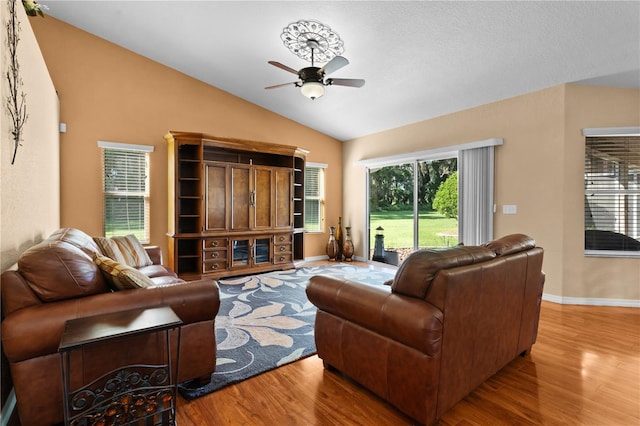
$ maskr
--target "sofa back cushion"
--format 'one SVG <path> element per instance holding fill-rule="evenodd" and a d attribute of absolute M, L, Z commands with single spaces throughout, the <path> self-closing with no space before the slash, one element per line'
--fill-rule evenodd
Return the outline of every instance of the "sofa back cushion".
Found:
<path fill-rule="evenodd" d="M 504 256 L 516 253 L 534 248 L 537 245 L 534 239 L 524 234 L 511 234 L 494 240 L 483 245 L 485 247 L 493 251 L 498 256 Z"/>
<path fill-rule="evenodd" d="M 89 255 L 79 248 L 68 242 L 56 239 L 56 237 L 44 241 L 26 250 L 18 260 L 18 269 L 28 282 L 29 286 L 43 302 L 51 302 L 110 291 L 102 274 Z"/>
<path fill-rule="evenodd" d="M 432 282 L 438 271 L 485 261 L 495 258 L 496 254 L 487 248 L 478 246 L 456 246 L 448 249 L 427 249 L 414 252 L 407 257 L 399 268 L 391 285 L 393 292 L 416 298 L 425 299 Z"/>
<path fill-rule="evenodd" d="M 95 253 L 100 251 L 99 247 L 95 243 L 92 237 L 79 229 L 71 228 L 61 228 L 51 234 L 47 239 L 49 241 L 55 240 L 66 242 L 78 248 L 91 257 Z"/>

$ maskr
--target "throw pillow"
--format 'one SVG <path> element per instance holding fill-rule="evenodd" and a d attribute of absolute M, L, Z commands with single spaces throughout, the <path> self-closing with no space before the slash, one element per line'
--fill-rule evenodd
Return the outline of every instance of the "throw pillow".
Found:
<path fill-rule="evenodd" d="M 108 257 L 96 254 L 93 260 L 104 274 L 110 284 L 115 288 L 119 290 L 124 290 L 151 287 L 155 285 L 151 279 L 132 267 L 115 261 Z"/>
<path fill-rule="evenodd" d="M 131 234 L 126 236 L 118 236 L 110 238 L 99 237 L 95 237 L 94 240 L 101 250 L 102 254 L 118 262 L 137 268 L 153 265 L 153 263 L 144 247 L 140 242 L 135 235 Z"/>
<path fill-rule="evenodd" d="M 110 238 L 100 237 L 93 237 L 94 241 L 99 248 L 101 254 L 119 263 L 126 263 L 124 257 L 115 241 Z"/>

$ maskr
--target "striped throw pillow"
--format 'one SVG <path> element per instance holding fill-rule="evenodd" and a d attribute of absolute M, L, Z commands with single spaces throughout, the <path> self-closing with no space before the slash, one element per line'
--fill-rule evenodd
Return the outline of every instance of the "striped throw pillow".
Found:
<path fill-rule="evenodd" d="M 111 238 L 95 237 L 94 240 L 101 250 L 103 255 L 124 264 L 137 268 L 153 265 L 153 263 L 144 247 L 139 241 L 135 235 L 132 234 L 124 236 L 116 236 Z"/>
<path fill-rule="evenodd" d="M 134 268 L 115 261 L 108 257 L 97 254 L 94 257 L 94 262 L 100 269 L 112 287 L 118 290 L 123 290 L 144 288 L 151 287 L 155 285 L 151 279 Z"/>

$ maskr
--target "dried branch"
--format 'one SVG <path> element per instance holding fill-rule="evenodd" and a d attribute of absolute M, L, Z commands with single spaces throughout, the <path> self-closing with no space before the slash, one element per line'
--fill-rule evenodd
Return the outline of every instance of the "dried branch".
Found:
<path fill-rule="evenodd" d="M 7 23 L 7 43 L 9 54 L 9 67 L 6 74 L 9 90 L 6 102 L 6 109 L 11 119 L 11 132 L 13 139 L 13 154 L 11 164 L 14 164 L 18 148 L 21 144 L 22 138 L 22 130 L 28 118 L 26 102 L 26 94 L 21 90 L 23 83 L 20 74 L 20 68 L 17 56 L 17 46 L 20 39 L 19 34 L 21 29 L 16 14 L 16 0 L 8 0 L 9 19 Z"/>

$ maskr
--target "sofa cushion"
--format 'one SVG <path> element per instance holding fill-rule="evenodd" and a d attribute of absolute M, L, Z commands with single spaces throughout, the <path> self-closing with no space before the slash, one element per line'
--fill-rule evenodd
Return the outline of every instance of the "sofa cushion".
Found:
<path fill-rule="evenodd" d="M 152 280 L 134 268 L 130 266 L 120 263 L 106 256 L 96 254 L 94 261 L 99 268 L 104 273 L 105 277 L 112 287 L 118 290 L 126 290 L 131 289 L 153 287 L 154 283 Z"/>
<path fill-rule="evenodd" d="M 101 250 L 102 254 L 118 262 L 137 268 L 152 265 L 153 263 L 146 251 L 135 235 L 131 234 L 124 236 L 115 236 L 110 238 L 100 237 L 94 237 L 94 240 Z"/>
<path fill-rule="evenodd" d="M 416 298 L 424 299 L 434 278 L 439 270 L 452 268 L 477 263 L 495 258 L 496 254 L 487 248 L 476 246 L 456 246 L 451 248 L 441 249 L 428 249 L 415 251 L 406 258 L 398 270 L 391 285 L 393 292 Z"/>
<path fill-rule="evenodd" d="M 27 281 L 29 286 L 42 302 L 50 302 L 101 293 L 108 292 L 109 288 L 103 276 L 91 257 L 77 247 L 67 242 L 59 240 L 46 240 L 25 251 L 19 258 L 18 267 L 21 273 Z"/>
<path fill-rule="evenodd" d="M 80 249 L 89 256 L 92 257 L 95 252 L 101 251 L 94 241 L 93 238 L 81 230 L 73 228 L 60 228 L 51 234 L 46 240 L 59 240 L 71 244 Z"/>
<path fill-rule="evenodd" d="M 524 234 L 511 234 L 484 244 L 483 246 L 493 251 L 498 256 L 503 256 L 527 250 L 535 247 L 536 243 L 534 239 Z"/>
<path fill-rule="evenodd" d="M 152 278 L 164 276 L 177 277 L 177 274 L 163 265 L 158 265 L 154 264 L 148 266 L 137 268 L 139 272 L 143 273 L 146 277 Z"/>

